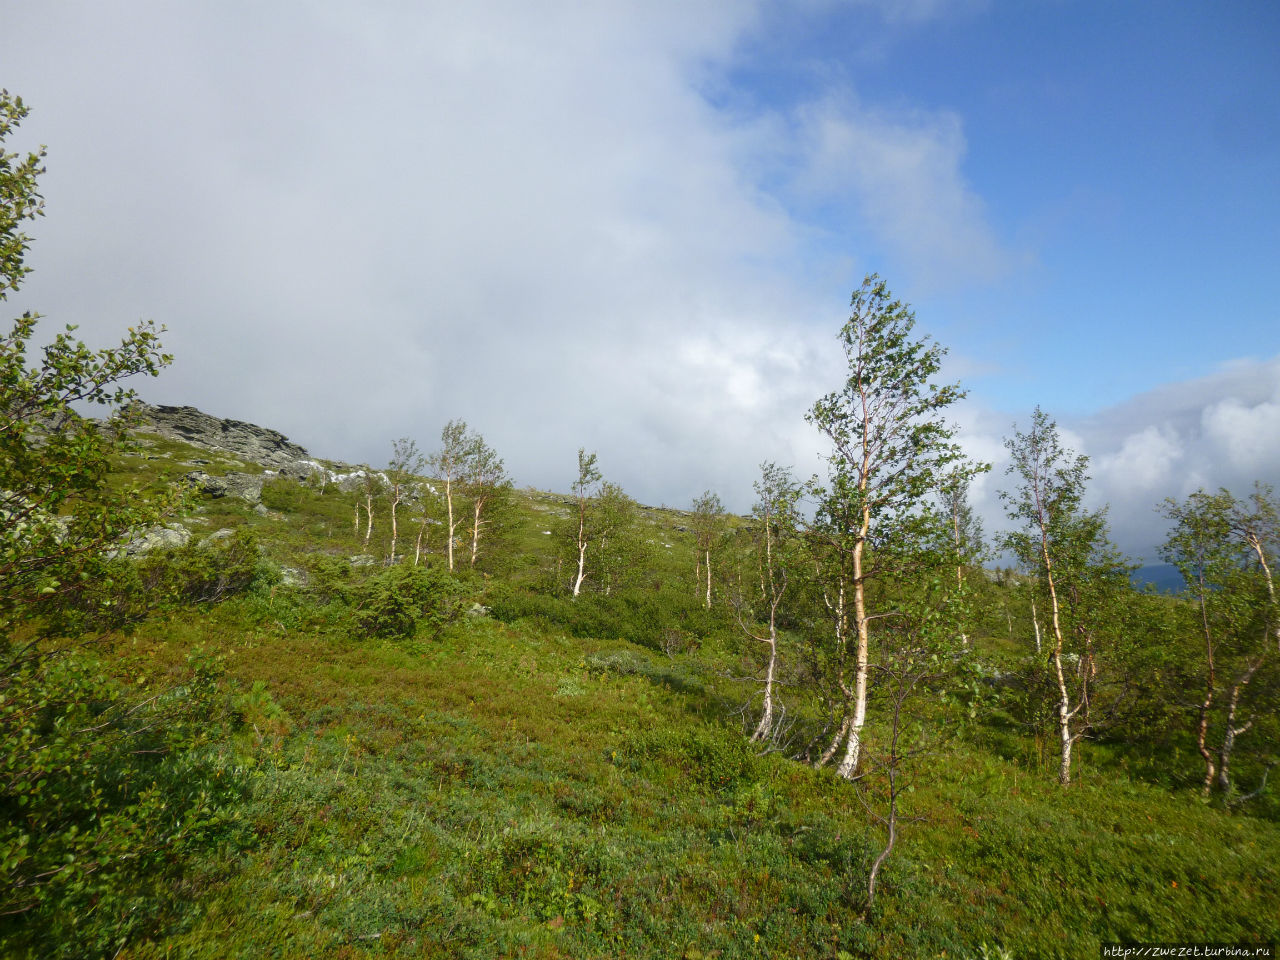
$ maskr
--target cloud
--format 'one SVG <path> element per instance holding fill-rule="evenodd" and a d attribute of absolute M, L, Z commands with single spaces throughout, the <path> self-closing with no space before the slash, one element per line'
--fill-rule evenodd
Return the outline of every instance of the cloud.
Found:
<path fill-rule="evenodd" d="M 891 241 L 921 277 L 996 276 L 1009 263 L 961 169 L 965 145 L 958 117 L 871 111 L 835 94 L 784 112 L 721 110 L 701 94 L 706 76 L 726 66 L 758 22 L 759 6 L 738 3 L 454 4 L 173 5 L 157 1 L 120 5 L 84 3 L 28 10 L 9 25 L 0 44 L 9 84 L 33 105 L 27 131 L 49 145 L 48 219 L 39 223 L 24 302 L 102 343 L 142 316 L 166 323 L 175 366 L 143 396 L 273 426 L 322 455 L 381 463 L 396 436 L 412 436 L 429 449 L 445 420 L 461 417 L 483 432 L 520 482 L 562 489 L 570 482 L 577 446 L 598 450 L 605 473 L 644 501 L 681 503 L 710 485 L 743 510 L 760 459 L 817 469 L 817 442 L 802 417 L 815 398 L 838 383 L 840 354 L 832 336 L 876 234 Z M 834 236 L 816 206 L 854 202 L 863 227 Z"/>
<path fill-rule="evenodd" d="M 793 188 L 812 204 L 832 203 L 852 206 L 862 222 L 904 262 L 917 284 L 925 290 L 968 282 L 987 283 L 1004 278 L 1027 257 L 1005 246 L 992 230 L 982 201 L 963 176 L 962 167 L 966 146 L 961 118 L 951 112 L 913 112 L 906 116 L 891 116 L 861 107 L 847 98 L 829 98 L 801 109 L 797 119 L 798 168 Z"/>
<path fill-rule="evenodd" d="M 1165 498 L 1182 499 L 1199 489 L 1226 488 L 1240 494 L 1251 490 L 1255 482 L 1280 483 L 1280 358 L 1265 360 L 1239 360 L 1205 377 L 1167 384 L 1087 417 L 1058 422 L 1063 445 L 1090 458 L 1089 504 L 1094 508 L 1108 506 L 1114 541 L 1128 554 L 1144 561 L 1154 561 L 1167 526 L 1158 509 Z M 991 410 L 975 409 L 968 411 L 966 443 L 997 465 L 996 484 L 975 489 L 975 498 L 990 530 L 1006 527 L 994 490 L 1011 486 L 1013 480 L 1003 475 L 1008 459 L 1004 450 L 991 457 L 994 436 L 1011 432 Z"/>

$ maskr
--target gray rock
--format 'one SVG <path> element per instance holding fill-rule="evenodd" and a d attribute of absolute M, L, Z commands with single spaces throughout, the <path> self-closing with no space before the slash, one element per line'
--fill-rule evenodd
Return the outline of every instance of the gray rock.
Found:
<path fill-rule="evenodd" d="M 348 473 L 335 473 L 330 475 L 331 480 L 342 492 L 349 492 L 362 489 L 367 476 L 373 476 L 380 486 L 389 486 L 390 482 L 384 473 L 377 471 L 367 472 L 361 468 Z"/>
<path fill-rule="evenodd" d="M 230 496 L 237 496 L 249 503 L 259 503 L 264 479 L 262 475 L 239 473 L 230 473 L 219 476 L 213 476 L 201 471 L 193 471 L 183 478 L 194 484 L 202 493 L 215 498 Z"/>
<path fill-rule="evenodd" d="M 312 460 L 303 459 L 280 465 L 276 470 L 278 476 L 300 482 L 305 482 L 322 477 L 328 479 L 328 471 L 319 463 Z"/>
<path fill-rule="evenodd" d="M 234 531 L 228 528 L 221 528 L 200 541 L 200 546 L 206 546 L 230 538 L 234 535 Z"/>
<path fill-rule="evenodd" d="M 352 566 L 361 567 L 372 566 L 377 562 L 374 557 L 366 554 L 350 556 L 349 561 Z"/>
<path fill-rule="evenodd" d="M 191 539 L 191 532 L 180 524 L 170 524 L 148 528 L 136 536 L 126 545 L 125 552 L 129 555 L 140 555 L 159 549 L 175 549 L 185 546 Z"/>
<path fill-rule="evenodd" d="M 230 453 L 257 463 L 278 468 L 309 457 L 307 451 L 277 431 L 240 421 L 217 418 L 190 406 L 151 405 L 139 402 L 134 408 L 152 431 L 166 438 L 180 440 L 202 448 Z"/>

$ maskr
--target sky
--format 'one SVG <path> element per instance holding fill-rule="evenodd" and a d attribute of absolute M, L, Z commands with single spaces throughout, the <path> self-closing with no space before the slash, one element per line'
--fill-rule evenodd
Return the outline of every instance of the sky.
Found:
<path fill-rule="evenodd" d="M 321 457 L 385 464 L 395 437 L 433 449 L 446 420 L 463 419 L 501 453 L 516 484 L 566 491 L 575 477 L 578 447 L 597 452 L 603 473 L 644 503 L 685 506 L 706 488 L 745 512 L 762 460 L 821 473 L 825 448 L 803 416 L 817 398 L 841 386 L 844 360 L 835 338 L 864 275 L 878 272 L 949 354 L 942 374 L 970 391 L 954 416 L 967 452 L 994 465 L 973 492 L 990 532 L 1003 526 L 996 491 L 1010 484 L 1002 440 L 1040 404 L 1075 450 L 1090 456 L 1092 504 L 1110 504 L 1114 540 L 1137 560 L 1153 560 L 1164 532 L 1156 504 L 1201 488 L 1280 481 L 1280 11 L 1272 0 L 1173 4 L 1009 0 L 815 0 L 362 2 L 0 2 L 0 86 L 22 96 L 32 111 L 8 149 L 47 145 L 46 216 L 31 228 L 31 276 L 7 306 L 41 311 L 48 336 L 70 322 L 92 346 L 107 346 L 141 318 L 162 323 L 174 364 L 140 396 L 277 428 Z"/>

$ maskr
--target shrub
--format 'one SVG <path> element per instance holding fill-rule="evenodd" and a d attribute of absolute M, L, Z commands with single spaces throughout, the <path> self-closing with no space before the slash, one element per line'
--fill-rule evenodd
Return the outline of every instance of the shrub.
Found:
<path fill-rule="evenodd" d="M 462 586 L 444 570 L 429 566 L 397 566 L 378 573 L 350 592 L 355 609 L 352 620 L 352 629 L 357 635 L 387 638 L 408 638 L 414 636 L 420 624 L 432 629 L 432 637 L 438 636 L 441 630 L 460 615 L 462 610 Z"/>
<path fill-rule="evenodd" d="M 229 714 L 214 665 L 198 659 L 186 684 L 143 699 L 130 696 L 86 657 L 78 655 L 50 663 L 7 687 L 0 696 L 0 938 L 0 952 L 7 956 L 71 958 L 114 955 L 124 942 L 156 932 L 179 915 L 194 863 L 217 857 L 211 849 L 227 839 L 233 808 L 243 793 L 244 777 L 213 745 L 224 735 Z"/>

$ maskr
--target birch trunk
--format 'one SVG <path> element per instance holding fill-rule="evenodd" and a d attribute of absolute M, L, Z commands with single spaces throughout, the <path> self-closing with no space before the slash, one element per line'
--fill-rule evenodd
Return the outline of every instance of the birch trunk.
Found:
<path fill-rule="evenodd" d="M 712 580 L 710 553 L 709 548 L 705 555 L 706 587 L 706 609 L 710 610 L 712 605 L 711 588 L 711 578 Z"/>
<path fill-rule="evenodd" d="M 582 532 L 580 530 L 578 545 L 578 568 L 572 594 L 575 598 L 579 596 L 581 586 L 585 576 L 585 556 L 587 544 L 583 538 Z"/>
<path fill-rule="evenodd" d="M 1213 756 L 1207 745 L 1207 735 L 1211 710 L 1215 696 L 1216 688 L 1215 665 L 1212 635 L 1207 617 L 1207 601 L 1203 570 L 1198 568 L 1199 603 L 1206 648 L 1208 675 L 1206 681 L 1205 697 L 1200 708 L 1197 736 L 1198 749 L 1205 763 L 1206 770 L 1202 788 L 1202 795 L 1206 800 L 1210 794 L 1215 773 L 1215 764 Z"/>
<path fill-rule="evenodd" d="M 447 549 L 448 569 L 451 573 L 454 569 L 454 543 L 456 527 L 454 516 L 451 486 L 452 476 L 446 476 L 446 493 L 448 528 L 448 545 Z"/>
<path fill-rule="evenodd" d="M 473 532 L 471 545 L 470 566 L 474 569 L 478 554 L 478 547 L 479 533 L 482 522 L 481 515 L 484 497 L 477 497 L 474 507 L 473 528 Z"/>
<path fill-rule="evenodd" d="M 1073 713 L 1070 703 L 1070 697 L 1062 664 L 1063 640 L 1060 621 L 1059 605 L 1046 541 L 1042 540 L 1043 554 L 1046 566 L 1046 574 L 1051 603 L 1054 644 L 1052 655 L 1059 695 L 1058 713 L 1059 717 L 1059 731 L 1061 743 L 1061 759 L 1059 775 L 1059 782 L 1063 785 L 1069 785 L 1071 780 L 1071 751 L 1074 740 L 1071 734 L 1071 720 Z"/>
<path fill-rule="evenodd" d="M 838 775 L 846 779 L 852 779 L 856 771 L 861 753 L 861 734 L 865 724 L 868 677 L 869 631 L 869 621 L 866 606 L 863 572 L 863 555 L 870 524 L 870 508 L 864 504 L 860 530 L 853 552 L 854 613 L 857 636 L 853 713 L 849 730 L 845 755 L 837 769 Z"/>
<path fill-rule="evenodd" d="M 1240 696 L 1262 663 L 1264 657 L 1260 657 L 1250 665 L 1233 686 L 1230 695 L 1223 741 L 1219 754 L 1218 786 L 1225 793 L 1229 793 L 1231 787 L 1229 767 L 1231 758 L 1236 742 L 1236 738 L 1251 729 L 1252 719 L 1239 727 L 1235 726 Z"/>
<path fill-rule="evenodd" d="M 814 764 L 814 768 L 821 768 L 828 763 L 848 735 L 852 722 L 849 710 L 852 699 L 852 694 L 845 681 L 845 661 L 847 642 L 846 589 L 842 574 L 839 584 L 836 604 L 833 610 L 824 592 L 824 602 L 835 617 L 835 639 L 837 666 L 837 682 L 844 699 L 843 716 L 835 736 Z"/>
<path fill-rule="evenodd" d="M 1042 653 L 1042 637 L 1041 630 L 1035 605 L 1034 596 L 1031 597 L 1031 607 L 1036 649 L 1037 656 Z"/>
<path fill-rule="evenodd" d="M 835 735 L 818 759 L 814 764 L 814 768 L 820 768 L 826 765 L 834 755 L 847 736 L 852 721 L 852 717 L 846 716 L 842 721 Z"/>
<path fill-rule="evenodd" d="M 769 634 L 766 642 L 769 648 L 769 658 L 765 682 L 764 705 L 760 720 L 750 739 L 754 742 L 768 740 L 773 732 L 773 691 L 776 673 L 777 655 L 777 638 L 774 617 L 771 611 Z"/>
<path fill-rule="evenodd" d="M 774 577 L 772 554 L 772 540 L 769 513 L 765 514 L 766 552 L 766 566 L 770 595 L 769 635 L 765 641 L 769 648 L 769 660 L 767 669 L 762 716 L 751 738 L 754 743 L 771 737 L 773 725 L 773 689 L 776 672 L 777 648 L 776 615 L 780 597 Z"/>
<path fill-rule="evenodd" d="M 1267 561 L 1260 537 L 1256 535 L 1249 535 L 1248 540 L 1249 545 L 1257 555 L 1266 583 L 1270 605 L 1272 609 L 1270 620 L 1278 651 L 1280 653 L 1280 614 L 1277 610 L 1277 599 L 1271 571 Z"/>
<path fill-rule="evenodd" d="M 398 536 L 397 517 L 397 507 L 399 500 L 398 493 L 393 496 L 390 508 L 390 515 L 392 532 L 389 555 L 389 564 L 393 566 L 396 562 L 396 549 Z"/>

